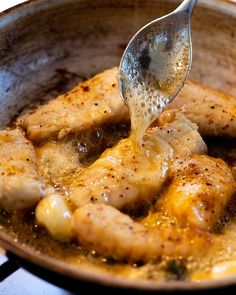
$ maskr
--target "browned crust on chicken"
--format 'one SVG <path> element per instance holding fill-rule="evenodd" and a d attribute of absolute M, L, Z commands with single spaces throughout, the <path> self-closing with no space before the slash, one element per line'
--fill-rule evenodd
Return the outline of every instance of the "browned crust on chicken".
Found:
<path fill-rule="evenodd" d="M 203 245 L 210 245 L 211 239 L 208 233 L 197 229 L 179 229 L 174 227 L 166 228 L 147 228 L 143 225 L 137 222 L 133 221 L 130 217 L 109 205 L 101 204 L 89 204 L 76 210 L 72 218 L 72 227 L 80 243 L 88 248 L 96 251 L 103 256 L 110 257 L 120 261 L 149 261 L 161 256 L 170 256 L 174 258 L 180 257 L 185 258 L 194 255 L 201 255 L 208 249 Z"/>
<path fill-rule="evenodd" d="M 184 160 L 179 160 L 175 162 L 172 168 L 172 181 L 167 191 L 167 193 L 162 196 L 163 210 L 168 212 L 177 219 L 177 223 L 181 226 L 194 226 L 206 230 L 211 230 L 221 221 L 221 217 L 225 214 L 225 209 L 231 198 L 236 190 L 236 184 L 231 170 L 227 164 L 223 160 L 210 157 L 206 155 L 193 155 L 190 159 Z"/>
<path fill-rule="evenodd" d="M 184 114 L 187 118 L 198 125 L 200 134 L 203 136 L 221 136 L 236 137 L 236 98 L 229 95 L 198 84 L 194 82 L 187 81 L 183 89 L 182 90 L 172 103 L 168 106 L 166 111 L 160 116 L 159 121 L 165 120 L 165 118 L 170 111 L 180 112 Z"/>
<path fill-rule="evenodd" d="M 36 169 L 34 149 L 32 145 L 23 135 L 20 130 L 15 130 L 7 131 L 0 131 L 0 202 L 0 206 L 6 210 L 11 211 L 28 208 L 36 204 L 46 193 L 44 184 L 38 174 Z"/>
<path fill-rule="evenodd" d="M 116 76 L 119 68 L 115 67 L 114 68 L 107 70 L 80 84 L 68 93 L 64 94 L 42 106 L 41 106 L 32 114 L 23 115 L 19 120 L 20 124 L 27 132 L 27 134 L 32 141 L 41 141 L 50 138 L 63 138 L 69 133 L 79 132 L 101 126 L 105 124 L 127 121 L 129 118 L 128 110 L 120 98 L 118 88 Z"/>

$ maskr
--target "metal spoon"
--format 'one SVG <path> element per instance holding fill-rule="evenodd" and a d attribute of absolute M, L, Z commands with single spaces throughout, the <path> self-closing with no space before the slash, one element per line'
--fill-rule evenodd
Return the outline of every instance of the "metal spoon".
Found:
<path fill-rule="evenodd" d="M 130 109 L 132 130 L 138 139 L 141 139 L 144 133 L 149 126 L 175 97 L 183 86 L 191 67 L 192 59 L 192 47 L 190 31 L 190 18 L 193 9 L 198 0 L 184 0 L 178 8 L 169 14 L 151 22 L 138 31 L 129 43 L 123 55 L 120 65 L 119 85 L 121 96 Z"/>

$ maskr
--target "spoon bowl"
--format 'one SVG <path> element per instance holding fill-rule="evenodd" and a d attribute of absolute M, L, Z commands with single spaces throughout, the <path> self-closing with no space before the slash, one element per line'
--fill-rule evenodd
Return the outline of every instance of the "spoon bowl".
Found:
<path fill-rule="evenodd" d="M 119 84 L 121 96 L 124 101 L 128 106 L 130 110 L 132 129 L 138 139 L 140 139 L 145 131 L 148 127 L 174 98 L 183 86 L 186 79 L 191 68 L 192 60 L 192 47 L 190 29 L 190 17 L 197 0 L 186 0 L 175 10 L 169 14 L 151 22 L 138 31 L 129 43 L 123 55 L 120 65 L 120 71 Z"/>

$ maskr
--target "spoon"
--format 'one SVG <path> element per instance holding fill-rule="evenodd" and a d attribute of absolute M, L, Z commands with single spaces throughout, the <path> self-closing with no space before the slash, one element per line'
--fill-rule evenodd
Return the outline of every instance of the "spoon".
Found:
<path fill-rule="evenodd" d="M 178 8 L 171 13 L 155 20 L 146 25 L 136 33 L 127 46 L 120 63 L 120 73 L 118 78 L 120 93 L 123 100 L 128 106 L 130 111 L 131 119 L 132 132 L 138 141 L 141 141 L 143 135 L 152 122 L 157 119 L 166 106 L 174 99 L 183 86 L 191 67 L 192 61 L 192 47 L 190 29 L 190 18 L 193 9 L 198 0 L 184 0 Z"/>

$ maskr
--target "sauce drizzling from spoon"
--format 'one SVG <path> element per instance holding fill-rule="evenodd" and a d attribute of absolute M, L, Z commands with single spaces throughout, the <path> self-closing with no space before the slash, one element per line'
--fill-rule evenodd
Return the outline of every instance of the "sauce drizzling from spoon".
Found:
<path fill-rule="evenodd" d="M 192 48 L 189 22 L 193 5 L 196 1 L 185 0 L 179 8 L 172 13 L 164 17 L 150 23 L 140 30 L 133 38 L 128 45 L 121 60 L 119 82 L 120 91 L 122 98 L 129 108 L 131 120 L 132 135 L 139 144 L 142 143 L 143 136 L 148 127 L 155 121 L 165 108 L 174 98 L 183 86 L 191 67 L 192 57 Z"/>
<path fill-rule="evenodd" d="M 126 103 L 128 106 L 130 111 L 132 134 L 137 142 L 141 143 L 144 134 L 147 129 L 158 117 L 165 108 L 172 100 L 176 87 L 181 87 L 185 79 L 186 73 L 185 69 L 188 65 L 189 58 L 188 57 L 189 47 L 187 43 L 183 48 L 181 48 L 177 54 L 176 62 L 172 67 L 171 75 L 163 71 L 162 73 L 158 73 L 158 68 L 155 68 L 155 55 L 151 58 L 154 60 L 153 65 L 153 70 L 143 70 L 142 76 L 143 76 L 142 82 L 134 76 L 132 80 L 125 75 L 121 75 L 122 83 L 129 83 L 129 88 L 126 93 Z"/>

